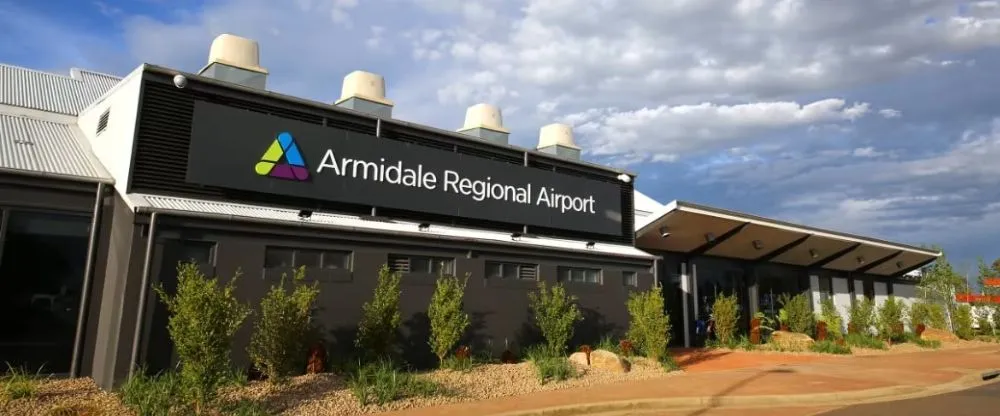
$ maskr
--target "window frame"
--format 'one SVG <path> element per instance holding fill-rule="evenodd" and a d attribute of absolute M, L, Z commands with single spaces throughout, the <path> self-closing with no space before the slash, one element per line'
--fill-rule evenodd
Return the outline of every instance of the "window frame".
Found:
<path fill-rule="evenodd" d="M 491 260 L 486 260 L 484 266 L 484 277 L 487 279 L 494 279 L 514 281 L 538 281 L 539 277 L 538 271 L 539 267 L 537 264 L 518 262 Z M 513 267 L 515 271 L 512 277 L 505 276 L 505 270 L 509 267 Z M 498 266 L 500 271 L 499 275 L 495 275 L 490 272 L 491 266 Z M 530 278 L 525 277 L 526 274 L 531 274 Z M 531 271 L 526 273 L 527 269 Z"/>
<path fill-rule="evenodd" d="M 448 276 L 452 276 L 456 274 L 456 262 L 454 257 L 416 254 L 388 253 L 386 263 L 392 271 L 405 275 L 431 275 L 435 276 L 441 274 Z M 427 270 L 413 270 L 414 260 L 423 261 L 427 261 Z M 397 263 L 402 262 L 405 258 L 406 270 L 399 270 Z M 441 270 L 435 271 L 434 264 L 445 263 L 447 266 L 441 268 Z"/>
<path fill-rule="evenodd" d="M 622 280 L 623 286 L 634 288 L 638 288 L 639 284 L 639 274 L 635 271 L 626 270 L 622 272 Z"/>
<path fill-rule="evenodd" d="M 574 266 L 557 266 L 557 275 L 560 282 L 563 282 L 576 284 L 599 285 L 603 285 L 604 281 L 603 277 L 603 269 L 594 267 Z M 596 281 L 588 281 L 587 274 L 589 272 L 593 272 L 596 278 Z M 574 279 L 574 272 L 580 272 L 583 277 L 583 280 Z"/>
<path fill-rule="evenodd" d="M 304 265 L 307 271 L 321 271 L 325 270 L 332 271 L 340 270 L 353 271 L 354 263 L 354 252 L 350 250 L 340 249 L 333 249 L 306 247 L 294 247 L 279 245 L 269 245 L 265 247 L 264 269 L 282 269 L 286 268 L 295 269 Z M 276 250 L 289 251 L 291 255 L 289 266 L 268 264 L 268 255 L 271 250 Z M 317 253 L 320 264 L 314 265 L 300 264 L 299 255 L 303 252 Z M 329 254 L 336 254 L 338 259 L 343 260 L 347 267 L 328 268 L 327 257 Z"/>

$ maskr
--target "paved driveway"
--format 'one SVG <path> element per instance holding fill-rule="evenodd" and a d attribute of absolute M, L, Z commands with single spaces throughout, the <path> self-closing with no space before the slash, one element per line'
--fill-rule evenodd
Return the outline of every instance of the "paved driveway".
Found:
<path fill-rule="evenodd" d="M 1000 414 L 1000 382 L 994 382 L 980 387 L 947 394 L 908 400 L 851 406 L 823 413 L 822 416 L 873 416 L 896 415 L 919 416 L 972 416 L 995 415 Z"/>

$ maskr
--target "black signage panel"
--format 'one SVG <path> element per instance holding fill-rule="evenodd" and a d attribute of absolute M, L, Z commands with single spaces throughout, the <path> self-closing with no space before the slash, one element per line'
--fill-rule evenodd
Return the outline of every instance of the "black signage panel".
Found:
<path fill-rule="evenodd" d="M 622 235 L 622 208 L 620 188 L 617 184 L 598 181 L 436 149 L 199 101 L 195 106 L 187 174 L 188 182 L 226 188 L 496 221 L 612 235 Z"/>

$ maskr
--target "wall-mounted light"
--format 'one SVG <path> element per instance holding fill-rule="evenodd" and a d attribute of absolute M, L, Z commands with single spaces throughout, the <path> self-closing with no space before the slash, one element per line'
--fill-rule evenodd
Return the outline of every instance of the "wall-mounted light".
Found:
<path fill-rule="evenodd" d="M 816 250 L 812 249 L 809 249 L 808 254 L 809 252 L 810 257 L 814 259 L 817 258 L 818 258 L 818 254 Z"/>
<path fill-rule="evenodd" d="M 512 233 L 511 236 L 512 241 L 520 241 L 521 237 L 522 237 L 522 233 L 514 232 L 516 233 Z"/>
<path fill-rule="evenodd" d="M 586 248 L 589 249 L 594 249 L 596 244 L 594 241 L 590 241 L 586 243 Z"/>
<path fill-rule="evenodd" d="M 903 267 L 903 263 L 902 261 L 898 261 L 894 264 L 896 264 L 897 268 L 901 269 Z"/>
<path fill-rule="evenodd" d="M 626 183 L 630 183 L 632 179 L 628 174 L 623 173 L 619 175 L 616 178 L 622 182 Z"/>
<path fill-rule="evenodd" d="M 429 230 L 430 224 L 428 223 L 420 223 L 418 226 L 418 230 L 422 232 L 427 231 Z"/>
<path fill-rule="evenodd" d="M 714 241 L 716 237 L 715 234 L 710 232 L 705 234 L 705 238 L 706 242 L 712 242 Z"/>
<path fill-rule="evenodd" d="M 300 210 L 298 214 L 299 219 L 304 220 L 311 218 L 311 217 L 313 213 L 311 210 Z"/>
<path fill-rule="evenodd" d="M 861 256 L 860 256 L 856 258 L 858 265 L 866 263 L 865 262 L 865 258 Z"/>
<path fill-rule="evenodd" d="M 670 232 L 668 231 L 667 227 L 660 227 L 659 229 L 659 233 L 661 238 L 665 238 L 670 236 Z"/>
<path fill-rule="evenodd" d="M 761 250 L 763 247 L 763 242 L 760 240 L 753 240 L 752 242 L 752 246 L 757 250 Z"/>

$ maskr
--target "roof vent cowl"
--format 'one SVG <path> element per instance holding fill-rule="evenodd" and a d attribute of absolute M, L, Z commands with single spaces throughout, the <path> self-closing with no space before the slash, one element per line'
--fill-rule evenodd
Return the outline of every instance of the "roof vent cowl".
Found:
<path fill-rule="evenodd" d="M 253 40 L 230 34 L 221 34 L 214 39 L 211 45 L 207 65 L 199 71 L 199 75 L 262 90 L 266 89 L 267 70 L 260 66 L 259 43 Z"/>
<path fill-rule="evenodd" d="M 503 127 L 502 114 L 500 108 L 489 104 L 482 103 L 471 106 L 467 109 L 463 127 L 458 132 L 492 142 L 500 144 L 509 144 L 509 130 Z"/>
<path fill-rule="evenodd" d="M 385 97 L 386 87 L 384 78 L 380 75 L 360 70 L 351 73 L 344 77 L 341 97 L 334 105 L 388 119 L 392 117 L 393 102 Z"/>
<path fill-rule="evenodd" d="M 574 143 L 572 127 L 566 124 L 554 123 L 545 126 L 540 129 L 539 140 L 538 144 L 536 148 L 540 152 L 552 154 L 574 160 L 580 160 L 581 149 Z"/>

